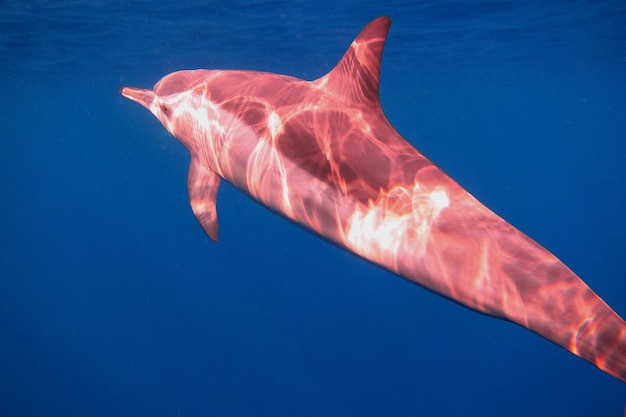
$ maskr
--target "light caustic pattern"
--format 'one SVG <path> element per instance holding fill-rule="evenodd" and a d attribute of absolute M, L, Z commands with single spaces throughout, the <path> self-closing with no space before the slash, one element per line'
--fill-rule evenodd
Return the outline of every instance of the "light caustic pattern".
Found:
<path fill-rule="evenodd" d="M 405 278 L 477 310 L 518 323 L 573 352 L 621 380 L 626 381 L 626 323 L 556 257 L 482 205 L 402 138 L 386 120 L 379 103 L 378 86 L 381 56 L 390 21 L 383 17 L 371 22 L 354 41 L 338 65 L 326 76 L 311 82 L 276 74 L 247 71 L 181 71 L 165 76 L 152 90 L 124 87 L 121 94 L 147 107 L 189 150 L 192 156 L 188 184 L 192 210 L 209 236 L 217 241 L 217 218 L 215 203 L 220 177 L 228 181 L 264 205 L 361 256 Z"/>

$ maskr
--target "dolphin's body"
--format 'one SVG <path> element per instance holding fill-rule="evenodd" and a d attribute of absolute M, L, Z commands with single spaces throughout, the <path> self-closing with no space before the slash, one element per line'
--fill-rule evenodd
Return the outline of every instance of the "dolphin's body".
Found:
<path fill-rule="evenodd" d="M 189 198 L 194 213 L 211 240 L 217 240 L 216 194 L 222 177 L 265 206 L 383 268 L 478 311 L 518 323 L 574 353 L 626 383 L 626 323 L 576 275 L 548 251 L 488 209 L 400 136 L 385 118 L 379 102 L 379 78 L 381 55 L 391 20 L 383 16 L 370 23 L 354 41 L 340 62 L 329 74 L 310 82 L 287 76 L 261 72 L 203 70 L 175 72 L 164 77 L 152 90 L 124 87 L 120 93 L 150 110 L 192 153 L 188 181 Z"/>

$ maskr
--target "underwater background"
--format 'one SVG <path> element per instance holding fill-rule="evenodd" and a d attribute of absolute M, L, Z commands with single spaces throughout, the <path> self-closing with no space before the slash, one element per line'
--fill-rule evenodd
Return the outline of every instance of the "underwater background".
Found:
<path fill-rule="evenodd" d="M 223 182 L 218 196 L 220 243 L 211 243 L 189 209 L 186 186 L 189 153 L 146 110 L 118 95 L 120 86 L 150 87 L 167 73 L 182 69 L 255 69 L 314 79 L 331 70 L 364 25 L 384 14 L 393 19 L 382 62 L 381 101 L 388 119 L 406 139 L 498 214 L 556 254 L 622 316 L 626 316 L 626 174 L 626 3 L 622 1 L 425 1 L 407 2 L 315 1 L 8 1 L 0 1 L 0 219 L 0 416 L 623 416 L 626 399 L 626 385 L 559 347 L 514 324 L 481 315 L 412 284 L 339 249 L 280 218 Z"/>

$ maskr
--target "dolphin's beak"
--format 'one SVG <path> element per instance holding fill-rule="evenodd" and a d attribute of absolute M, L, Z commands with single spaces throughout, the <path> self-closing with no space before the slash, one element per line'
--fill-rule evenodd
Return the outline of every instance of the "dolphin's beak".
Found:
<path fill-rule="evenodd" d="M 154 100 L 155 96 L 154 91 L 147 89 L 143 89 L 132 87 L 122 87 L 119 92 L 125 97 L 131 100 L 140 104 L 149 110 Z"/>

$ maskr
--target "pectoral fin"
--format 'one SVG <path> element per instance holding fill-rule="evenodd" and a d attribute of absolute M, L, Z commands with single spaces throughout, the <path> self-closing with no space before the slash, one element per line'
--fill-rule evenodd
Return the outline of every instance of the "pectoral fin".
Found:
<path fill-rule="evenodd" d="M 216 197 L 220 182 L 220 177 L 196 159 L 192 157 L 189 169 L 188 180 L 188 191 L 190 203 L 194 214 L 208 236 L 214 241 L 218 241 L 218 225 L 216 207 Z"/>

